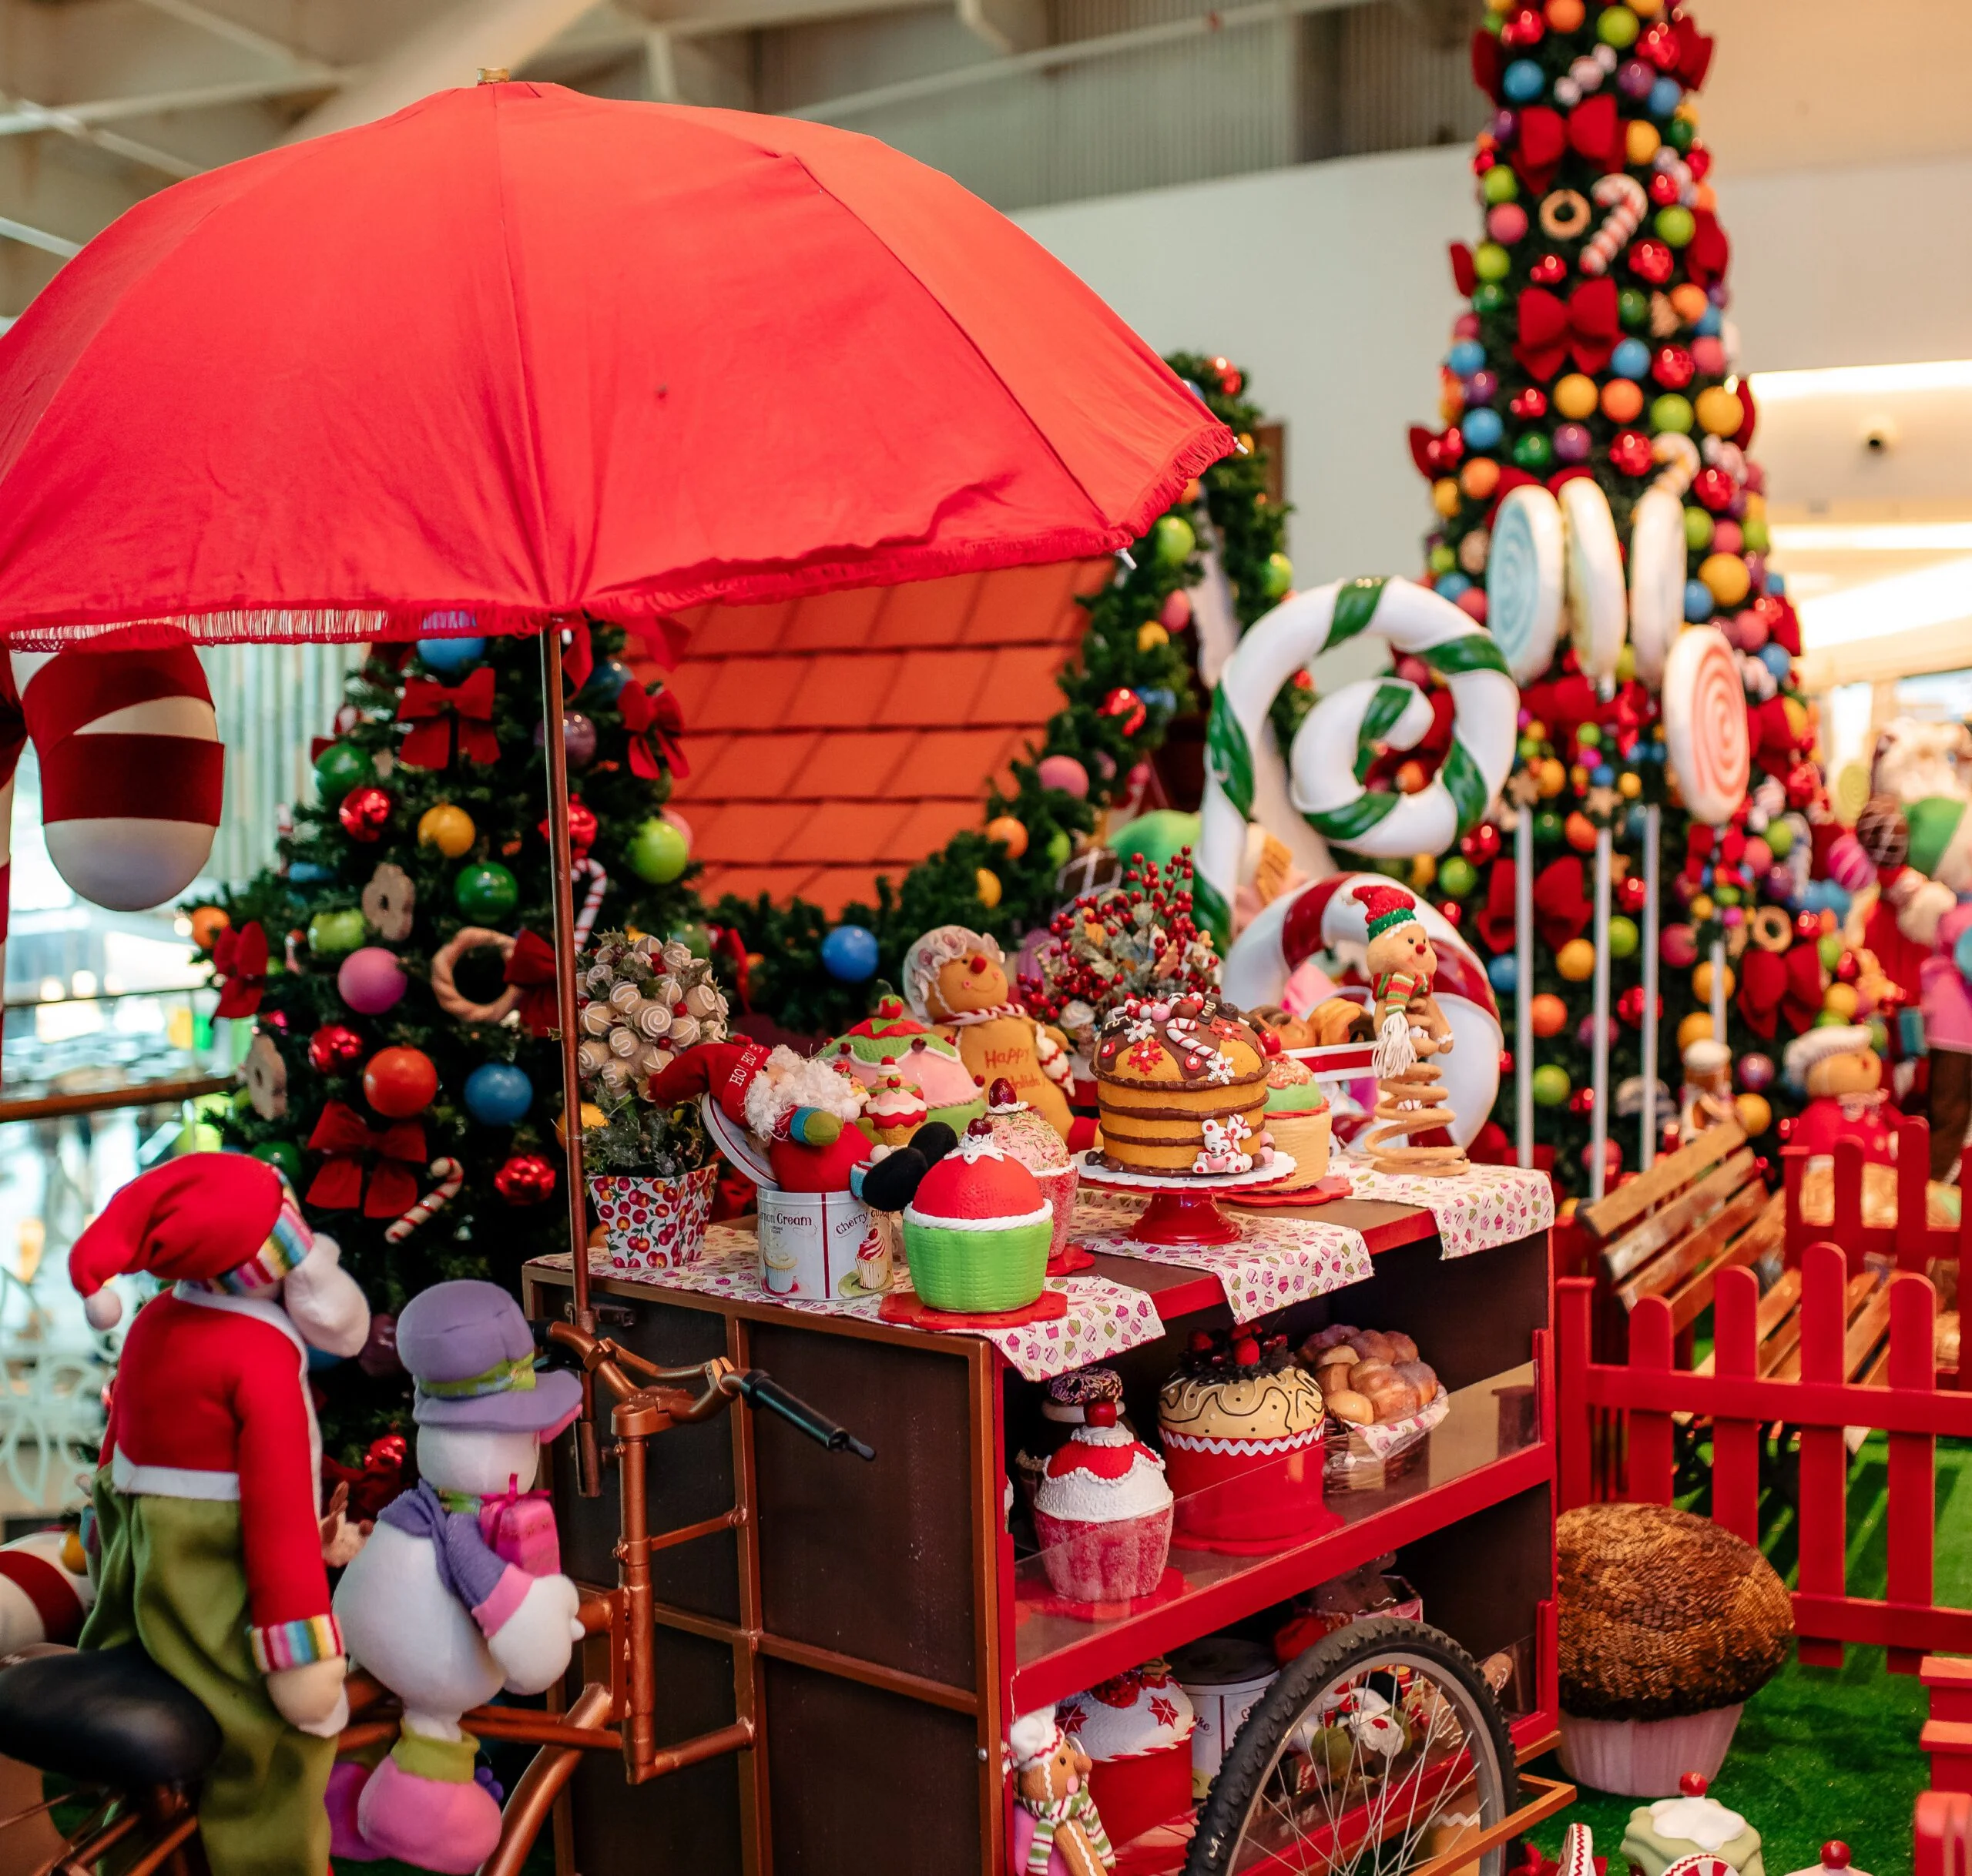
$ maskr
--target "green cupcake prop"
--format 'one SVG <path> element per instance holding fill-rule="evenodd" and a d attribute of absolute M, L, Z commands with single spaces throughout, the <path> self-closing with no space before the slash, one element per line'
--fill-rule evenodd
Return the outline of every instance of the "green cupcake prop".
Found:
<path fill-rule="evenodd" d="M 1043 1291 L 1052 1233 L 1052 1211 L 1029 1169 L 1008 1157 L 988 1134 L 968 1133 L 951 1152 L 931 1166 L 903 1216 L 903 1236 L 913 1286 L 924 1303 L 936 1309 L 973 1314 L 1002 1313 L 1033 1304 Z"/>

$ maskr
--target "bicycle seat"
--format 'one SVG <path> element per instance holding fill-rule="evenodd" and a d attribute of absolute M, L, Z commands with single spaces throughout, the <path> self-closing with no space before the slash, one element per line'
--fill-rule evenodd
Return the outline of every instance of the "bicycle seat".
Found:
<path fill-rule="evenodd" d="M 198 1699 L 132 1643 L 96 1652 L 38 1643 L 0 1658 L 0 1756 L 86 1783 L 130 1787 L 196 1783 L 216 1757 L 221 1742 L 217 1725 Z"/>

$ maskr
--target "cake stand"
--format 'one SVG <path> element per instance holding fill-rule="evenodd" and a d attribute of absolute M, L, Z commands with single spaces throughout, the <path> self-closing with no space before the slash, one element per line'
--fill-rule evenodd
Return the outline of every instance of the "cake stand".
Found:
<path fill-rule="evenodd" d="M 1242 1235 L 1239 1224 L 1221 1210 L 1215 1197 L 1219 1192 L 1270 1187 L 1293 1175 L 1297 1167 L 1291 1156 L 1276 1151 L 1267 1164 L 1236 1174 L 1167 1176 L 1112 1170 L 1102 1164 L 1093 1149 L 1080 1157 L 1081 1178 L 1089 1184 L 1148 1192 L 1150 1200 L 1143 1214 L 1127 1235 L 1135 1241 L 1165 1247 L 1235 1243 Z"/>

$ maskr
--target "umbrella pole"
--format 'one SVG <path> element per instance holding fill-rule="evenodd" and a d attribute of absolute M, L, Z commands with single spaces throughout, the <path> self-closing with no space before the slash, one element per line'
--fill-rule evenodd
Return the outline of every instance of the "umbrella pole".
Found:
<path fill-rule="evenodd" d="M 542 672 L 557 1009 L 563 1096 L 564 1171 L 573 1282 L 573 1312 L 576 1327 L 592 1335 L 597 1324 L 590 1299 L 577 1036 L 572 866 L 565 747 L 562 729 L 564 710 L 562 631 L 552 625 L 541 635 Z M 602 1488 L 592 1379 L 585 1372 L 582 1412 L 574 1429 L 577 1489 L 582 1496 L 600 1496 Z"/>

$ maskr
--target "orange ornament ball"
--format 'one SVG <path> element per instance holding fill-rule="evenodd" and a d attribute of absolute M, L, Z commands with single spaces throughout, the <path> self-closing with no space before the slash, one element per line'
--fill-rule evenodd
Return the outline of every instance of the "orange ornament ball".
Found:
<path fill-rule="evenodd" d="M 1771 1105 L 1766 1097 L 1757 1093 L 1745 1092 L 1736 1096 L 1735 1109 L 1741 1125 L 1749 1135 L 1756 1137 L 1764 1134 L 1771 1124 L 1772 1117 Z"/>
<path fill-rule="evenodd" d="M 1479 457 L 1469 460 L 1462 468 L 1458 481 L 1464 495 L 1476 500 L 1488 500 L 1496 490 L 1501 477 L 1500 466 L 1494 458 Z"/>
<path fill-rule="evenodd" d="M 366 1064 L 361 1080 L 368 1104 L 380 1115 L 394 1119 L 407 1118 L 424 1111 L 438 1092 L 438 1078 L 434 1064 L 421 1050 L 409 1047 L 393 1047 L 378 1051 Z"/>
<path fill-rule="evenodd" d="M 1029 834 L 1024 824 L 1014 816 L 997 816 L 988 822 L 984 831 L 988 839 L 1000 843 L 1005 847 L 1010 859 L 1017 860 L 1023 856 L 1029 844 Z"/>
<path fill-rule="evenodd" d="M 1432 494 L 1434 509 L 1442 517 L 1448 518 L 1458 514 L 1462 495 L 1458 481 L 1446 477 L 1434 483 Z"/>
<path fill-rule="evenodd" d="M 1396 772 L 1395 779 L 1397 789 L 1404 794 L 1414 795 L 1422 792 L 1428 784 L 1429 778 L 1422 763 L 1410 760 L 1401 765 Z"/>
<path fill-rule="evenodd" d="M 1544 14 L 1548 28 L 1558 33 L 1571 33 L 1578 29 L 1586 15 L 1583 0 L 1547 0 Z"/>
<path fill-rule="evenodd" d="M 1542 1038 L 1550 1038 L 1559 1033 L 1566 1024 L 1568 1014 L 1566 1004 L 1560 997 L 1551 993 L 1541 993 L 1532 999 L 1530 1011 L 1531 1025 L 1534 1035 Z"/>
<path fill-rule="evenodd" d="M 189 915 L 192 941 L 201 950 L 211 950 L 220 934 L 230 928 L 231 921 L 227 913 L 217 906 L 200 906 Z"/>
<path fill-rule="evenodd" d="M 1685 282 L 1672 289 L 1668 296 L 1672 308 L 1685 324 L 1694 324 L 1704 316 L 1709 303 L 1705 290 L 1693 283 Z"/>
<path fill-rule="evenodd" d="M 1576 938 L 1563 945 L 1556 955 L 1555 966 L 1564 978 L 1572 982 L 1586 982 L 1593 974 L 1596 961 L 1595 947 L 1586 938 Z"/>
<path fill-rule="evenodd" d="M 1620 424 L 1632 424 L 1641 415 L 1644 404 L 1644 394 L 1639 385 L 1628 379 L 1615 378 L 1603 385 L 1600 400 L 1603 412 L 1611 420 Z"/>
<path fill-rule="evenodd" d="M 1568 843 L 1578 852 L 1591 853 L 1596 846 L 1598 836 L 1595 826 L 1585 814 L 1577 812 L 1568 814 L 1565 822 L 1564 833 Z"/>

